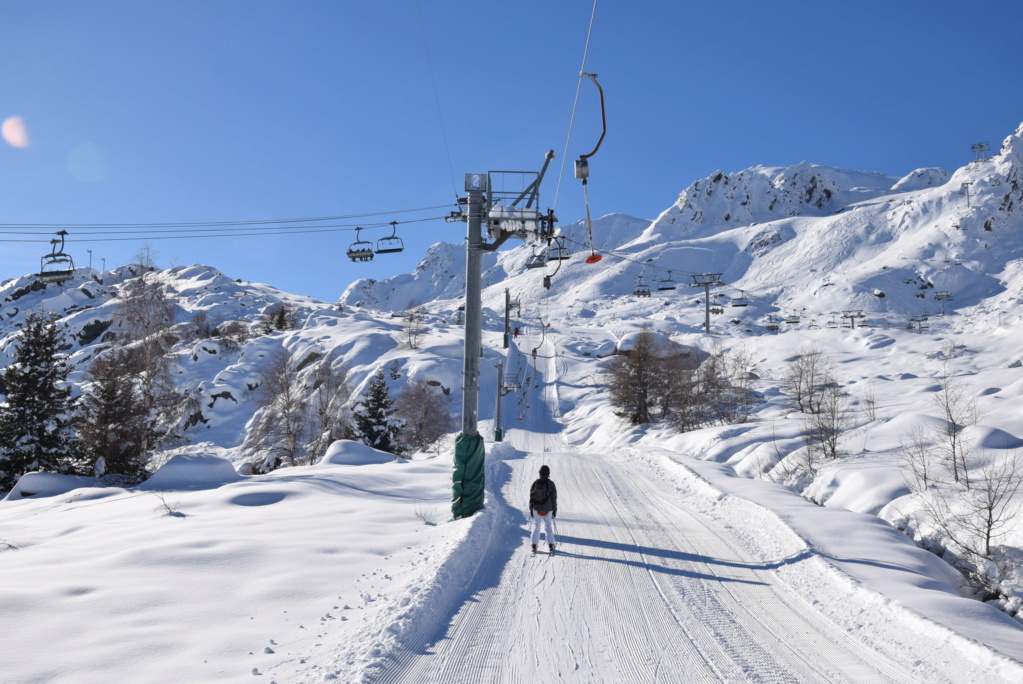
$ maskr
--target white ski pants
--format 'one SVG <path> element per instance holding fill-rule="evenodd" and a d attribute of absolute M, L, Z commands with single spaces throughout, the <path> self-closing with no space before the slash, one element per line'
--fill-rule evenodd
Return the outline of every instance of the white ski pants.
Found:
<path fill-rule="evenodd" d="M 556 543 L 553 527 L 553 522 L 552 513 L 549 512 L 545 515 L 534 512 L 533 517 L 533 528 L 531 538 L 531 544 L 535 545 L 539 543 L 541 523 L 543 524 L 548 546 Z"/>

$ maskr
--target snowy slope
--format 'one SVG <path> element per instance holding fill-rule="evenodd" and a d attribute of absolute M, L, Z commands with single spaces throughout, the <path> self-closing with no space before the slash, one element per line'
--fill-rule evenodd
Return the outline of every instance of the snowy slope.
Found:
<path fill-rule="evenodd" d="M 714 174 L 692 185 L 654 221 L 612 214 L 593 221 L 593 247 L 605 256 L 596 266 L 582 263 L 591 246 L 583 222 L 559 228 L 575 257 L 542 270 L 525 269 L 526 260 L 545 246 L 522 245 L 486 257 L 481 434 L 493 435 L 495 361 L 522 387 L 504 398 L 507 444 L 488 444 L 488 506 L 472 520 L 448 522 L 450 444 L 404 463 L 345 442 L 318 465 L 247 477 L 241 443 L 255 410 L 251 389 L 264 359 L 281 346 L 312 362 L 345 363 L 352 371 L 354 399 L 374 372 L 399 362 L 392 390 L 417 377 L 437 380 L 460 406 L 461 331 L 456 321 L 463 289 L 464 249 L 435 244 L 414 274 L 351 284 L 338 306 L 227 278 L 209 266 L 180 267 L 154 274 L 175 302 L 174 377 L 202 414 L 186 433 L 190 443 L 153 459 L 164 467 L 147 486 L 125 490 L 67 478 L 31 476 L 0 504 L 0 625 L 0 680 L 17 682 L 196 681 L 533 681 L 539 662 L 557 661 L 556 680 L 1021 681 L 1021 621 L 991 605 L 961 596 L 959 576 L 884 520 L 916 534 L 898 446 L 916 426 L 936 420 L 936 381 L 950 363 L 985 412 L 970 433 L 990 463 L 1023 445 L 1023 358 L 1018 346 L 1023 279 L 1023 126 L 994 157 L 953 171 L 922 169 L 902 178 L 806 164 Z M 613 414 L 603 384 L 604 356 L 628 345 L 644 325 L 685 347 L 743 347 L 752 355 L 761 401 L 751 422 L 677 434 L 658 424 L 634 429 Z M 826 349 L 857 411 L 840 459 L 826 465 L 812 484 L 786 477 L 800 444 L 799 420 L 785 408 L 778 382 L 795 350 L 811 341 Z M 66 286 L 39 288 L 31 275 L 0 283 L 0 368 L 9 365 L 17 327 L 31 309 L 57 312 L 67 324 L 79 383 L 86 363 L 102 346 L 120 286 L 134 274 L 123 268 L 102 274 L 81 268 Z M 524 492 L 541 462 L 549 462 L 563 493 L 559 518 L 566 555 L 552 559 L 524 557 Z M 244 343 L 190 339 L 187 323 L 200 310 L 251 329 Z M 402 346 L 400 317 L 411 301 L 424 305 L 428 328 L 422 350 Z M 260 314 L 280 301 L 296 308 L 297 329 L 263 335 L 257 330 Z M 692 274 L 722 273 L 710 336 L 703 334 L 703 288 L 691 288 Z M 515 300 L 516 345 L 504 351 L 501 337 L 506 287 Z M 865 311 L 868 328 L 829 327 L 854 308 Z M 1023 597 L 1023 576 L 1000 577 L 1004 591 Z M 906 331 L 907 320 L 927 310 L 930 328 Z M 536 628 L 549 608 L 559 639 Z M 1015 527 L 1000 542 L 1023 548 L 1023 529 Z M 951 293 L 945 318 L 936 317 L 939 290 Z M 770 315 L 793 318 L 774 333 L 764 328 Z M 636 285 L 652 286 L 653 297 L 635 298 Z M 750 306 L 730 306 L 743 293 Z"/>

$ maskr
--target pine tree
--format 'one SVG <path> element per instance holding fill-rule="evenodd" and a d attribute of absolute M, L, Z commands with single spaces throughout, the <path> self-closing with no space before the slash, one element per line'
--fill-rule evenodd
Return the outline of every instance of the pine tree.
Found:
<path fill-rule="evenodd" d="M 354 413 L 356 428 L 362 442 L 376 449 L 390 453 L 398 453 L 398 437 L 402 422 L 394 416 L 394 403 L 389 394 L 383 370 L 380 370 L 371 380 Z"/>
<path fill-rule="evenodd" d="M 59 326 L 55 315 L 32 312 L 27 316 L 15 351 L 13 363 L 4 371 L 3 380 L 7 390 L 6 401 L 0 405 L 0 491 L 10 489 L 23 474 L 36 470 L 50 472 L 72 472 L 75 466 L 74 437 L 71 427 L 74 405 L 67 379 L 72 369 L 61 352 L 66 345 L 63 326 Z"/>
<path fill-rule="evenodd" d="M 149 428 L 149 412 L 142 399 L 137 377 L 124 371 L 127 365 L 126 352 L 121 349 L 115 349 L 96 358 L 89 369 L 91 383 L 82 398 L 78 431 L 86 466 L 96 477 L 111 476 L 128 484 L 134 484 L 145 478 L 147 457 L 146 438 Z"/>

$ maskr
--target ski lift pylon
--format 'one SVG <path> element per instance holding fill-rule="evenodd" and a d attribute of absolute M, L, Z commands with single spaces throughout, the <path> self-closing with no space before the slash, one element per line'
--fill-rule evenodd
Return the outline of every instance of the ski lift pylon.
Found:
<path fill-rule="evenodd" d="M 42 257 L 40 271 L 37 277 L 42 283 L 62 283 L 72 278 L 75 267 L 72 257 L 63 252 L 67 230 L 60 230 L 56 234 L 60 237 L 51 239 L 51 253 Z"/>
<path fill-rule="evenodd" d="M 376 245 L 376 254 L 396 253 L 404 251 L 403 240 L 396 235 L 396 231 L 397 221 L 392 221 L 390 224 L 392 228 L 392 235 L 378 239 Z"/>
<path fill-rule="evenodd" d="M 357 236 L 357 240 L 351 244 L 347 251 L 347 255 L 353 262 L 363 262 L 372 261 L 374 257 L 373 243 L 366 241 L 360 239 L 361 226 L 356 228 Z"/>

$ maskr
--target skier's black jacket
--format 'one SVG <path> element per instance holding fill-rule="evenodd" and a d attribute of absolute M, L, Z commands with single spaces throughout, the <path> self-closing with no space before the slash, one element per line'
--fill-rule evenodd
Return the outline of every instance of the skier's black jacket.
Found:
<path fill-rule="evenodd" d="M 541 481 L 546 481 L 548 488 L 548 498 L 543 502 L 539 504 L 534 504 L 530 501 L 530 512 L 537 511 L 557 513 L 557 489 L 555 483 L 548 477 L 542 476 L 532 483 L 535 484 Z M 534 488 L 531 486 L 530 491 Z"/>

